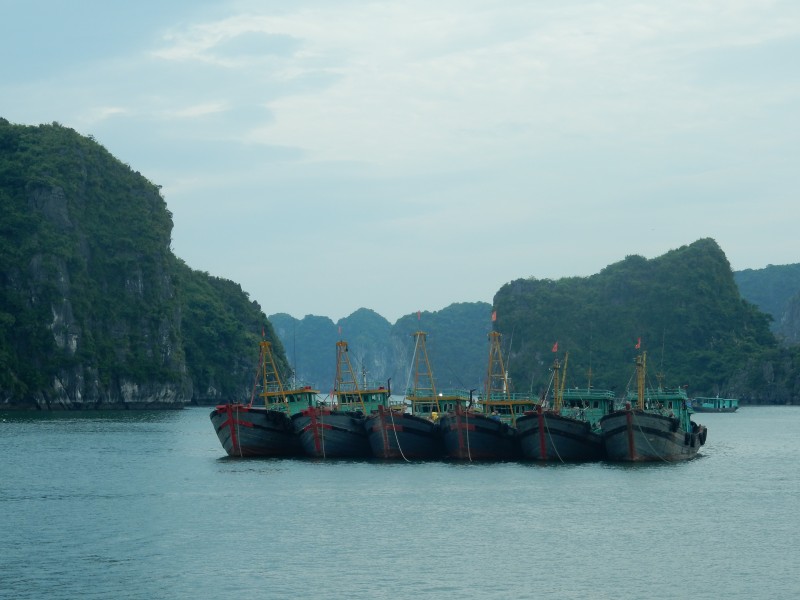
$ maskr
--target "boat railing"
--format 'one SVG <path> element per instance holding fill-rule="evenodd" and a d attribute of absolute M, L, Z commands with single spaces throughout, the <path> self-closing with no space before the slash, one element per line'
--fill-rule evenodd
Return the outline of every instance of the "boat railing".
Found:
<path fill-rule="evenodd" d="M 434 397 L 430 390 L 416 390 L 412 388 L 406 389 L 406 398 L 415 401 L 429 401 L 433 402 L 437 399 L 441 400 L 449 400 L 458 399 L 469 400 L 470 395 L 468 390 L 458 389 L 445 389 L 437 391 L 436 395 Z"/>
<path fill-rule="evenodd" d="M 490 404 L 508 402 L 523 402 L 538 403 L 539 399 L 527 393 L 508 393 L 496 392 L 498 393 L 483 394 L 479 397 L 478 401 L 485 404 Z"/>
<path fill-rule="evenodd" d="M 565 389 L 563 393 L 563 399 L 578 400 L 582 399 L 589 400 L 614 400 L 616 396 L 614 392 L 610 390 L 582 389 L 578 388 L 573 388 L 571 389 Z"/>

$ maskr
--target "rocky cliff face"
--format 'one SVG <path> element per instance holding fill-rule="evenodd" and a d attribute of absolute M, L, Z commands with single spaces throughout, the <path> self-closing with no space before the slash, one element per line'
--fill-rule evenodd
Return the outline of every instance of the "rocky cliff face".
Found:
<path fill-rule="evenodd" d="M 191 397 L 191 386 L 180 341 L 181 310 L 172 279 L 169 245 L 172 222 L 158 188 L 111 157 L 101 146 L 59 126 L 24 128 L 0 122 L 0 147 L 4 151 L 0 171 L 0 193 L 3 199 L 0 297 L 0 359 L 4 371 L 0 377 L 0 406 L 76 409 L 114 407 L 137 408 L 183 406 Z"/>

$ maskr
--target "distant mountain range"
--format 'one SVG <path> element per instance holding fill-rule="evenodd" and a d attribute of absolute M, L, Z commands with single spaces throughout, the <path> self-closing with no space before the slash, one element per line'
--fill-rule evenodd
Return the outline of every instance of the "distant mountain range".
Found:
<path fill-rule="evenodd" d="M 325 391 L 331 388 L 334 374 L 336 339 L 346 339 L 358 365 L 373 377 L 392 380 L 395 392 L 404 389 L 409 379 L 413 346 L 412 333 L 418 329 L 429 333 L 429 353 L 438 385 L 481 389 L 488 358 L 487 333 L 494 327 L 502 333 L 508 368 L 516 389 L 543 394 L 549 383 L 553 344 L 570 353 L 567 375 L 571 386 L 593 385 L 623 392 L 631 375 L 635 343 L 643 339 L 643 348 L 650 351 L 651 376 L 664 375 L 666 385 L 686 385 L 693 395 L 733 395 L 752 402 L 798 402 L 798 390 L 792 378 L 795 370 L 777 358 L 797 355 L 800 296 L 800 264 L 733 273 L 724 254 L 714 240 L 704 239 L 651 260 L 632 255 L 591 277 L 554 280 L 521 279 L 503 286 L 492 303 L 458 303 L 435 312 L 406 315 L 393 324 L 365 307 L 335 323 L 327 317 L 309 316 L 299 319 L 283 313 L 269 317 L 299 377 Z"/>

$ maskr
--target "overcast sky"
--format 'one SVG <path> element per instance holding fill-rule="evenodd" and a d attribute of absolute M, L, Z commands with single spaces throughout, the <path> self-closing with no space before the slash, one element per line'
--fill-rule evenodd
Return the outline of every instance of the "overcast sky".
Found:
<path fill-rule="evenodd" d="M 706 236 L 717 240 L 735 270 L 800 262 L 800 2 L 755 0 L 583 1 L 401 0 L 372 2 L 343 0 L 223 1 L 0 0 L 0 116 L 19 124 L 60 123 L 95 138 L 121 160 L 160 186 L 174 219 L 173 250 L 192 267 L 239 282 L 267 314 L 324 315 L 336 320 L 366 306 L 394 322 L 399 316 L 464 301 L 490 301 L 501 285 L 518 278 L 588 276 L 632 253 L 652 258 Z"/>

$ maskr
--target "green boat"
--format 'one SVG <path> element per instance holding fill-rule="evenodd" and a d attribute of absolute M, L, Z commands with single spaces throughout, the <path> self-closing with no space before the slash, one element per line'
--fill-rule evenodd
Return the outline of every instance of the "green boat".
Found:
<path fill-rule="evenodd" d="M 636 357 L 637 391 L 629 394 L 625 407 L 602 417 L 600 421 L 607 458 L 613 461 L 640 462 L 645 461 L 659 461 L 670 462 L 694 458 L 706 440 L 707 428 L 692 421 L 691 403 L 682 387 L 664 388 L 659 378 L 658 388 L 646 388 L 646 352 Z"/>
<path fill-rule="evenodd" d="M 585 388 L 574 388 L 564 389 L 565 374 L 569 354 L 565 355 L 562 375 L 559 359 L 555 359 L 553 367 L 553 408 L 538 406 L 535 412 L 526 413 L 517 422 L 519 444 L 522 457 L 530 460 L 590 461 L 603 459 L 605 453 L 601 430 L 599 424 L 600 418 L 610 413 L 613 409 L 615 396 L 612 391 L 596 389 L 589 385 Z"/>
<path fill-rule="evenodd" d="M 692 409 L 696 412 L 708 412 L 731 413 L 736 411 L 739 407 L 739 400 L 735 399 L 715 397 L 695 397 L 692 401 Z"/>

